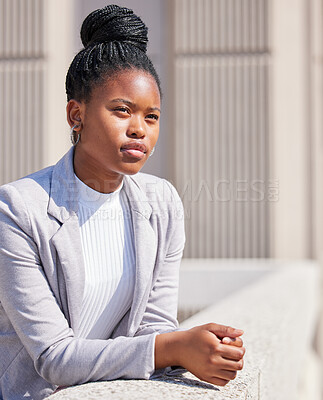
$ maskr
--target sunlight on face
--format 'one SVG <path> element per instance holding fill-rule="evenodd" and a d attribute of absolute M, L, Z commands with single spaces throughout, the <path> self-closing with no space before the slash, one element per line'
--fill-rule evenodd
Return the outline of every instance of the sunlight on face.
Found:
<path fill-rule="evenodd" d="M 89 103 L 81 103 L 81 109 L 82 126 L 81 139 L 75 150 L 74 164 L 77 175 L 84 179 L 84 175 L 95 176 L 105 179 L 116 179 L 118 175 L 133 174 L 138 172 L 147 160 L 158 139 L 159 131 L 160 105 L 160 95 L 158 87 L 153 77 L 144 71 L 134 70 L 126 70 L 118 73 L 107 79 L 105 83 L 94 88 Z"/>

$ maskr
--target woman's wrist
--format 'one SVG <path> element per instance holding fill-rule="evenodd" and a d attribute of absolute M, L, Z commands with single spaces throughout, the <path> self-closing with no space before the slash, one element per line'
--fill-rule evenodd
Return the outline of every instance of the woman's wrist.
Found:
<path fill-rule="evenodd" d="M 180 355 L 184 344 L 185 331 L 175 331 L 173 332 L 163 333 L 156 336 L 155 343 L 155 369 L 163 368 L 174 365 L 181 365 L 181 359 Z"/>

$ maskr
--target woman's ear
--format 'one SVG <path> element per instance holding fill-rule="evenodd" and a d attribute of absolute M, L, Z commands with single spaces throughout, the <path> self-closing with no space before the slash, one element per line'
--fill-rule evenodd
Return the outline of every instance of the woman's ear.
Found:
<path fill-rule="evenodd" d="M 71 128 L 76 125 L 75 129 L 73 130 L 77 131 L 81 130 L 82 126 L 82 122 L 84 110 L 84 104 L 79 102 L 74 99 L 71 99 L 67 104 L 66 108 L 67 116 L 67 121 Z"/>

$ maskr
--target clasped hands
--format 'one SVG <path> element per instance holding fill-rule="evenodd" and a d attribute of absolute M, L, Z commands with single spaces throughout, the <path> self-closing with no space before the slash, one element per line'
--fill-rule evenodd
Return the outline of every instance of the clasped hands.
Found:
<path fill-rule="evenodd" d="M 223 386 L 236 377 L 238 371 L 243 368 L 243 358 L 245 353 L 245 349 L 241 338 L 243 331 L 238 329 L 213 323 L 209 323 L 184 331 L 177 331 L 157 335 L 155 347 L 155 368 L 158 369 L 173 365 L 180 365 L 202 380 L 219 386 Z"/>

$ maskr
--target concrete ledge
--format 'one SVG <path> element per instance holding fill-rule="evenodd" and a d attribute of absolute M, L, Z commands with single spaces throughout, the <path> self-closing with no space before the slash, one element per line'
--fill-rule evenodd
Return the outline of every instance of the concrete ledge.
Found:
<path fill-rule="evenodd" d="M 237 397 L 224 396 L 224 390 L 228 393 L 230 387 L 222 388 L 218 388 L 215 386 L 201 381 L 188 372 L 175 376 L 163 376 L 155 380 L 143 381 L 145 380 L 120 380 L 108 382 L 94 382 L 83 385 L 71 387 L 63 390 L 51 396 L 50 399 L 57 400 L 106 399 L 120 400 L 129 399 L 185 399 L 203 400 L 214 399 L 236 399 Z M 243 393 L 245 386 L 241 378 L 237 378 L 240 382 L 240 392 Z"/>
<path fill-rule="evenodd" d="M 240 290 L 230 291 L 220 300 L 184 322 L 180 327 L 185 328 L 209 322 L 229 324 L 245 330 L 244 340 L 247 350 L 244 370 L 239 373 L 237 378 L 222 389 L 200 381 L 188 372 L 175 376 L 165 375 L 157 379 L 148 381 L 133 380 L 129 381 L 96 382 L 65 389 L 50 397 L 54 400 L 67 399 L 99 399 L 108 398 L 112 400 L 123 399 L 201 399 L 213 399 L 294 400 L 299 398 L 299 389 L 303 385 L 302 378 L 305 374 L 304 363 L 310 352 L 318 313 L 319 269 L 315 262 L 307 261 L 280 261 L 258 260 L 243 260 L 245 267 L 251 270 L 256 266 L 258 278 L 250 280 Z M 225 267 L 225 261 L 212 260 L 214 276 L 221 276 Z M 240 274 L 239 260 L 228 262 L 227 271 L 235 282 L 235 272 L 238 267 Z M 198 260 L 197 270 L 201 271 L 203 260 Z M 183 270 L 193 268 L 191 261 L 185 267 L 185 260 Z M 210 284 L 204 287 L 205 291 L 214 290 Z M 269 273 L 259 274 L 260 269 Z M 311 382 L 309 387 L 315 386 L 315 382 Z M 206 264 L 212 261 L 206 260 Z"/>

